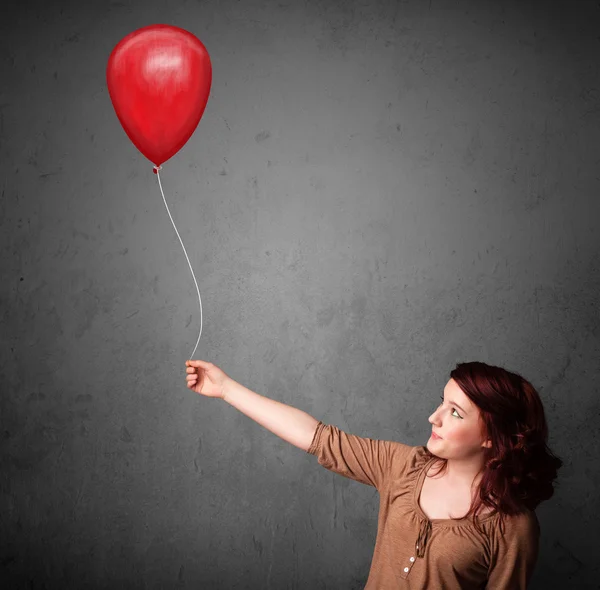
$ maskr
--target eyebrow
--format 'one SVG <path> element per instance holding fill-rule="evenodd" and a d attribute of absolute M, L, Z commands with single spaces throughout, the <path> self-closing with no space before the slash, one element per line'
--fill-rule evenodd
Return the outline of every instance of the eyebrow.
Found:
<path fill-rule="evenodd" d="M 460 409 L 464 414 L 465 414 L 469 413 L 467 412 L 460 406 L 455 402 L 452 401 L 448 402 L 454 405 Z"/>

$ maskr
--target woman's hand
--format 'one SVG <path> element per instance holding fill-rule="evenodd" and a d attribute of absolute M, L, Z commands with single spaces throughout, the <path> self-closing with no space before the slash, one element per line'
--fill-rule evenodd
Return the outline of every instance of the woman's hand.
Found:
<path fill-rule="evenodd" d="M 224 399 L 225 395 L 225 385 L 230 379 L 221 369 L 212 363 L 201 360 L 186 360 L 187 374 L 186 379 L 188 388 L 197 393 L 209 397 L 216 397 Z"/>

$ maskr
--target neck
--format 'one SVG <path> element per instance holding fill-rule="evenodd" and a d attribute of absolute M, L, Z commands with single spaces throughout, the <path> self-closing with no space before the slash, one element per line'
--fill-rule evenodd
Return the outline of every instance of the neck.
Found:
<path fill-rule="evenodd" d="M 483 462 L 480 456 L 466 459 L 448 459 L 445 474 L 449 482 L 461 485 L 474 486 L 478 485 L 482 475 Z"/>

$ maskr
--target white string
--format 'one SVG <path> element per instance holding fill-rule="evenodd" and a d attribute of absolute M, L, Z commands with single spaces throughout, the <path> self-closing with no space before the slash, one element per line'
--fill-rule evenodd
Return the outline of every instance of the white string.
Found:
<path fill-rule="evenodd" d="M 202 330 L 202 305 L 198 285 L 191 265 L 184 245 L 174 222 L 168 207 L 161 184 L 159 170 L 161 170 L 162 166 L 158 167 L 154 166 L 154 171 L 157 176 L 159 185 L 164 202 L 168 213 L 176 232 L 183 249 L 195 283 L 198 295 L 200 307 L 200 331 L 196 345 L 193 351 L 188 360 L 193 359 L 194 352 L 195 352 L 199 342 Z"/>

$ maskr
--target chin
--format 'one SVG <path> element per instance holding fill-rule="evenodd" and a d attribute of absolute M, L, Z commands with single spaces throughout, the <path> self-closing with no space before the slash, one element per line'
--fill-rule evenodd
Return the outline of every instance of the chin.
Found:
<path fill-rule="evenodd" d="M 444 458 L 443 456 L 439 454 L 440 453 L 435 451 L 436 447 L 435 442 L 438 442 L 433 440 L 434 444 L 431 444 L 431 441 L 427 441 L 429 442 L 425 445 L 428 450 L 430 453 L 439 457 Z"/>

